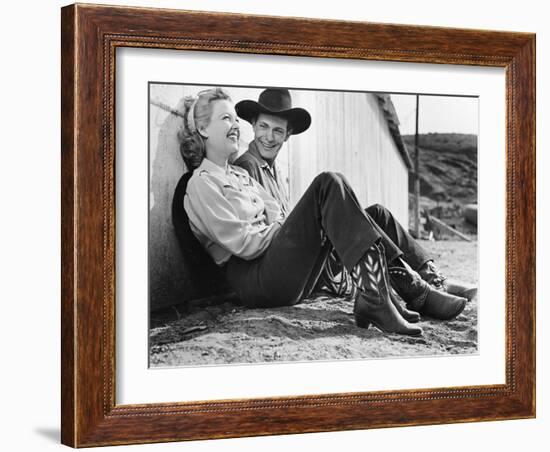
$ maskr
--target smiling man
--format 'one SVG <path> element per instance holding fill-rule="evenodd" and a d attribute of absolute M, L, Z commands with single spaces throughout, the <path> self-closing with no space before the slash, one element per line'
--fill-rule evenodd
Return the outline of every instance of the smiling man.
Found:
<path fill-rule="evenodd" d="M 243 168 L 267 190 L 278 202 L 285 217 L 289 214 L 289 198 L 281 175 L 276 163 L 276 159 L 283 145 L 291 135 L 297 135 L 308 129 L 311 123 L 311 116 L 304 108 L 293 108 L 290 94 L 287 89 L 265 89 L 259 96 L 258 102 L 251 100 L 244 100 L 236 104 L 237 114 L 252 125 L 254 133 L 254 140 L 250 143 L 247 151 L 233 163 Z"/>

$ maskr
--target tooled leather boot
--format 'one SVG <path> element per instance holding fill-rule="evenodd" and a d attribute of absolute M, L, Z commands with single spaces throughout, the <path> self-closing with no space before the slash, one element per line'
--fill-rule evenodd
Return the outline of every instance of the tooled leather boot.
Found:
<path fill-rule="evenodd" d="M 390 294 L 389 276 L 387 272 L 387 265 L 383 247 L 375 243 L 366 253 L 363 258 L 354 269 L 351 275 L 358 288 L 354 306 L 354 316 L 358 327 L 367 328 L 372 324 L 383 332 L 414 336 L 422 335 L 422 329 L 407 322 L 399 312 L 392 301 Z"/>
<path fill-rule="evenodd" d="M 421 278 L 419 274 L 407 266 L 402 267 L 390 267 L 389 272 L 391 279 L 392 285 L 400 296 L 404 299 L 409 309 L 439 320 L 449 320 L 459 315 L 465 307 L 467 300 L 466 298 L 455 296 L 446 292 L 437 290 Z"/>
<path fill-rule="evenodd" d="M 418 271 L 418 273 L 423 280 L 427 282 L 433 287 L 438 290 L 447 292 L 447 293 L 472 300 L 477 294 L 477 287 L 465 285 L 465 284 L 458 281 L 451 280 L 444 276 L 435 264 L 433 260 L 428 260 Z"/>
<path fill-rule="evenodd" d="M 416 323 L 420 321 L 420 316 L 417 312 L 407 309 L 404 305 L 405 302 L 393 288 L 390 283 L 390 297 L 392 302 L 401 316 L 406 320 L 411 323 Z"/>
<path fill-rule="evenodd" d="M 326 292 L 336 297 L 353 298 L 355 294 L 355 287 L 349 274 L 349 273 L 339 258 L 334 249 L 332 252 L 328 255 L 318 280 L 316 288 Z"/>

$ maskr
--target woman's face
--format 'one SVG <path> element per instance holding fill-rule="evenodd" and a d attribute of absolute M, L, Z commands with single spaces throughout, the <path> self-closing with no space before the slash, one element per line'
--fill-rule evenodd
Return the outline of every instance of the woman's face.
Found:
<path fill-rule="evenodd" d="M 240 135 L 239 122 L 232 102 L 228 100 L 217 100 L 212 103 L 212 115 L 209 125 L 200 129 L 200 133 L 206 138 L 205 142 L 207 151 L 225 159 L 229 158 L 233 154 L 238 152 L 238 146 Z"/>

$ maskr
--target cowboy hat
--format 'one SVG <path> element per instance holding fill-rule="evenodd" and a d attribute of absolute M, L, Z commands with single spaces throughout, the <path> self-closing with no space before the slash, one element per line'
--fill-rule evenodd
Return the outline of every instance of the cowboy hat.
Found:
<path fill-rule="evenodd" d="M 304 108 L 292 108 L 292 101 L 290 93 L 287 89 L 279 88 L 268 88 L 262 92 L 259 96 L 258 102 L 251 100 L 244 100 L 237 103 L 235 107 L 238 116 L 251 123 L 257 118 L 260 113 L 264 113 L 282 117 L 288 120 L 289 126 L 293 135 L 299 134 L 308 129 L 311 123 L 311 116 Z"/>

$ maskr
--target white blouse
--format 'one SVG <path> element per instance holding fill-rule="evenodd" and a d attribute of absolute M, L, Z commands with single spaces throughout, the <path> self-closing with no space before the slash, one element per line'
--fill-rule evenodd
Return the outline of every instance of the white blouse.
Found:
<path fill-rule="evenodd" d="M 218 265 L 225 263 L 233 255 L 249 260 L 260 256 L 268 247 L 283 221 L 283 217 L 278 203 L 244 169 L 230 165 L 223 168 L 205 158 L 189 180 L 184 201 L 184 207 L 189 217 L 190 227 L 197 238 Z"/>

